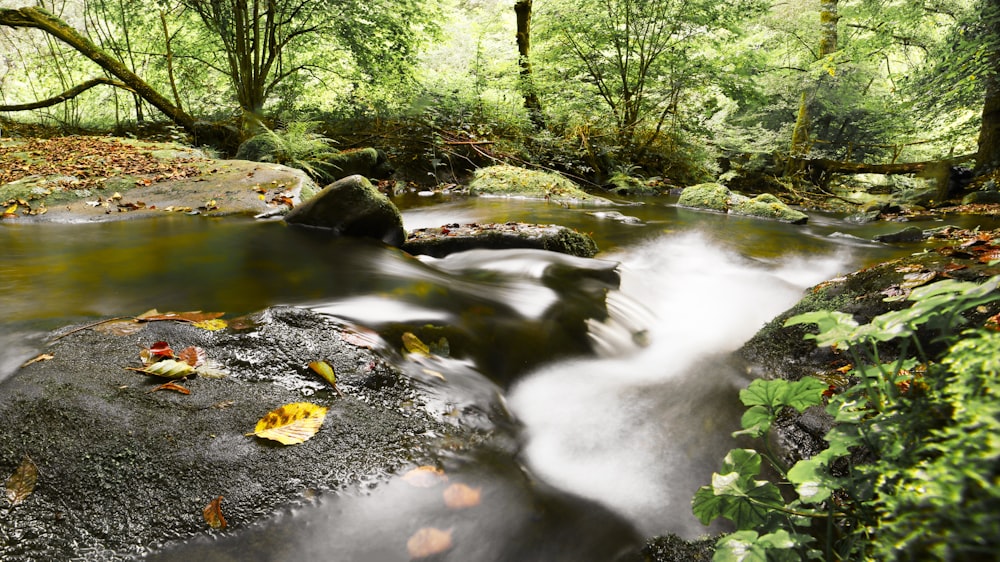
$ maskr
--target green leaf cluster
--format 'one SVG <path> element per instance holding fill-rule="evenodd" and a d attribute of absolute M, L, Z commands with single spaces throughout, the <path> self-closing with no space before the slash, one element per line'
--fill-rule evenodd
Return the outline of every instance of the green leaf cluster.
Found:
<path fill-rule="evenodd" d="M 881 315 L 862 326 L 849 315 L 833 311 L 812 312 L 791 318 L 786 325 L 816 324 L 819 333 L 807 335 L 821 346 L 833 346 L 852 358 L 851 385 L 829 398 L 826 409 L 835 422 L 824 438 L 829 446 L 811 458 L 801 460 L 787 470 L 770 451 L 767 438 L 774 421 L 787 409 L 801 410 L 822 403 L 827 385 L 809 377 L 796 382 L 755 380 L 739 397 L 748 408 L 739 434 L 764 438 L 765 455 L 749 449 L 735 449 L 724 459 L 722 469 L 693 498 L 693 512 L 705 524 L 721 516 L 735 523 L 737 531 L 718 540 L 715 560 L 971 560 L 994 559 L 1000 546 L 1000 407 L 1000 333 L 965 328 L 965 312 L 999 299 L 1000 276 L 981 284 L 947 280 L 913 290 L 910 308 Z M 880 360 L 880 345 L 890 341 L 901 350 L 892 363 Z M 776 483 L 758 479 L 764 459 L 782 479 Z"/>

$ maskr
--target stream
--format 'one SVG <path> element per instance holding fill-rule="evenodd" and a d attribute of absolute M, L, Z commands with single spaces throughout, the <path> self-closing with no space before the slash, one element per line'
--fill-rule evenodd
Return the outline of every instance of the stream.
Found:
<path fill-rule="evenodd" d="M 902 229 L 900 224 L 854 225 L 834 215 L 812 214 L 808 225 L 800 226 L 679 209 L 669 197 L 613 209 L 640 220 L 634 225 L 593 213 L 610 209 L 577 208 L 511 199 L 474 199 L 439 196 L 398 199 L 407 229 L 454 223 L 518 221 L 561 224 L 592 234 L 602 251 L 593 261 L 532 250 L 471 251 L 439 259 L 410 257 L 400 251 L 359 240 L 322 240 L 276 222 L 179 216 L 98 224 L 0 224 L 0 380 L 40 350 L 47 330 L 116 315 L 133 316 L 150 309 L 223 311 L 231 318 L 277 304 L 304 306 L 377 331 L 390 349 L 399 347 L 399 331 L 415 326 L 445 326 L 451 356 L 436 359 L 432 371 L 448 382 L 424 381 L 438 393 L 440 413 L 496 407 L 497 398 L 513 417 L 508 439 L 472 454 L 443 454 L 451 478 L 480 486 L 484 499 L 474 518 L 442 509 L 439 498 L 392 479 L 276 514 L 274 519 L 215 539 L 197 539 L 150 555 L 154 560 L 407 560 L 398 544 L 426 522 L 455 529 L 455 546 L 446 560 L 606 560 L 643 537 L 672 532 L 691 539 L 710 532 L 691 515 L 690 500 L 728 451 L 741 414 L 737 394 L 749 379 L 728 357 L 766 322 L 796 302 L 807 286 L 915 250 L 869 242 L 874 234 Z M 586 280 L 616 265 L 621 279 L 618 290 L 604 290 Z M 399 365 L 408 375 L 427 378 L 428 366 Z M 590 311 L 596 290 L 604 301 L 606 313 Z M 475 416 L 458 414 L 459 423 L 476 424 Z"/>

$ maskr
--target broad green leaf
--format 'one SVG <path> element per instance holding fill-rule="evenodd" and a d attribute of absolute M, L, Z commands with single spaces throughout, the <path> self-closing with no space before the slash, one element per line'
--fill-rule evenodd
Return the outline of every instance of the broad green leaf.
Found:
<path fill-rule="evenodd" d="M 822 403 L 822 394 L 830 385 L 812 377 L 805 377 L 800 380 L 787 385 L 783 398 L 784 405 L 790 406 L 801 412 L 811 406 L 817 405 Z"/>
<path fill-rule="evenodd" d="M 781 379 L 770 380 L 756 379 L 745 389 L 740 391 L 739 396 L 742 403 L 747 406 L 761 405 L 771 410 L 775 410 L 783 405 L 781 400 L 786 390 L 788 382 Z"/>
<path fill-rule="evenodd" d="M 771 411 L 761 405 L 756 405 L 749 408 L 743 415 L 741 419 L 741 426 L 745 429 L 733 433 L 733 436 L 746 435 L 755 438 L 763 436 L 768 431 L 775 418 Z"/>
<path fill-rule="evenodd" d="M 854 331 L 858 328 L 858 324 L 850 314 L 837 311 L 827 311 L 823 310 L 805 313 L 791 317 L 784 323 L 785 327 L 801 324 L 816 324 L 820 334 L 806 334 L 805 339 L 815 339 L 818 347 L 824 347 L 834 345 L 848 344 L 854 341 Z"/>
<path fill-rule="evenodd" d="M 788 480 L 793 483 L 800 498 L 803 502 L 818 503 L 824 501 L 829 498 L 833 490 L 826 485 L 824 481 L 828 476 L 823 460 L 818 456 L 797 462 L 787 473 Z"/>
<path fill-rule="evenodd" d="M 726 504 L 731 501 L 729 496 L 721 496 L 716 494 L 711 486 L 703 486 L 698 489 L 692 501 L 692 509 L 693 513 L 703 525 L 707 525 L 716 518 L 721 517 Z"/>
<path fill-rule="evenodd" d="M 768 562 L 767 554 L 764 548 L 758 544 L 758 532 L 750 530 L 742 530 L 721 537 L 716 544 L 716 551 L 712 562 Z"/>
<path fill-rule="evenodd" d="M 723 508 L 723 516 L 731 520 L 740 529 L 751 529 L 756 528 L 766 522 L 774 506 L 783 506 L 784 502 L 779 490 L 774 484 L 766 481 L 755 481 L 744 497 L 736 498 Z"/>
<path fill-rule="evenodd" d="M 737 473 L 742 477 L 759 475 L 761 465 L 761 457 L 759 453 L 751 449 L 733 449 L 728 452 L 723 462 L 722 472 L 727 474 L 733 472 Z"/>

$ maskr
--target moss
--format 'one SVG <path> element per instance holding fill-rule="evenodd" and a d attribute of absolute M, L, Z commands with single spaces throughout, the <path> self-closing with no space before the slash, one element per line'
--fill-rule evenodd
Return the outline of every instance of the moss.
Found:
<path fill-rule="evenodd" d="M 679 205 L 690 207 L 706 209 L 722 212 L 728 212 L 729 202 L 732 196 L 732 192 L 723 185 L 716 183 L 704 183 L 691 186 L 684 189 L 678 201 Z"/>
<path fill-rule="evenodd" d="M 732 212 L 736 214 L 761 218 L 766 218 L 796 224 L 803 224 L 809 219 L 804 213 L 792 209 L 772 194 L 765 193 L 753 198 L 741 201 L 733 207 Z"/>
<path fill-rule="evenodd" d="M 648 541 L 642 550 L 642 560 L 650 562 L 708 562 L 712 560 L 715 550 L 715 545 L 717 538 L 708 537 L 695 540 L 686 540 L 674 534 L 669 534 L 653 538 Z"/>
<path fill-rule="evenodd" d="M 529 198 L 579 202 L 612 203 L 605 199 L 587 194 L 572 182 L 557 174 L 537 171 L 511 166 L 501 165 L 478 169 L 469 187 L 470 194 Z"/>

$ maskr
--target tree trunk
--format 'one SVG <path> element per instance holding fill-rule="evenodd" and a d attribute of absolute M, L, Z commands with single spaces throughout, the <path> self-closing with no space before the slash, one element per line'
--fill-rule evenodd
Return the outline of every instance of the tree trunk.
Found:
<path fill-rule="evenodd" d="M 810 151 L 809 136 L 811 121 L 808 104 L 810 96 L 804 90 L 801 95 L 799 107 L 792 137 L 788 161 L 785 170 L 785 176 L 791 176 L 803 170 L 804 159 Z M 840 18 L 838 11 L 838 0 L 819 0 L 820 20 L 820 39 L 818 55 L 819 59 L 826 58 L 838 50 L 838 22 Z"/>
<path fill-rule="evenodd" d="M 1000 168 L 1000 74 L 1000 48 L 994 39 L 989 43 L 992 50 L 990 57 L 993 71 L 986 76 L 985 81 L 986 93 L 983 107 L 981 128 L 978 140 L 978 150 L 975 167 L 977 172 L 982 173 Z M 985 16 L 990 19 L 987 29 L 991 30 L 994 38 L 1000 36 L 1000 0 L 989 0 L 983 11 Z"/>
<path fill-rule="evenodd" d="M 43 9 L 35 7 L 25 7 L 17 9 L 0 9 L 0 26 L 19 28 L 34 28 L 39 29 L 67 44 L 118 78 L 139 96 L 158 109 L 193 136 L 197 137 L 199 128 L 194 118 L 175 106 L 124 65 L 60 19 Z"/>
<path fill-rule="evenodd" d="M 521 85 L 525 101 L 525 107 L 528 111 L 530 119 L 536 127 L 541 128 L 545 126 L 540 102 L 534 85 L 530 60 L 530 42 L 532 10 L 532 0 L 517 0 L 514 7 L 516 18 L 516 39 L 519 55 Z"/>

